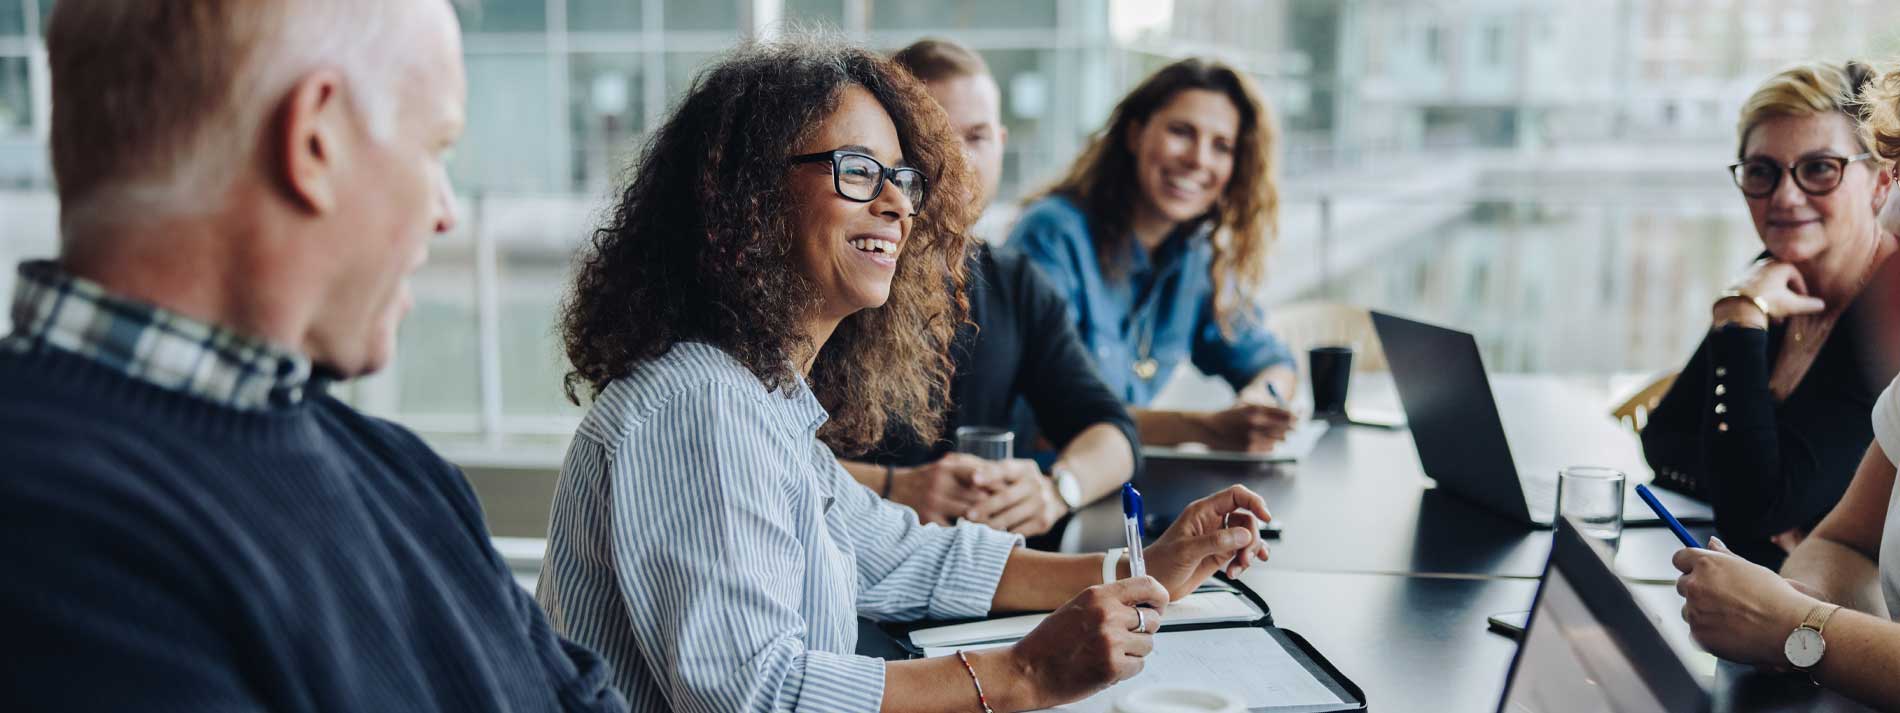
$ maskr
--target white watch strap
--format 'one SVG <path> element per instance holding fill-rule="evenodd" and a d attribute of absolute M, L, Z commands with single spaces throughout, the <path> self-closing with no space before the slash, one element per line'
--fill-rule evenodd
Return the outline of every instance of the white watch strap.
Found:
<path fill-rule="evenodd" d="M 1104 584 L 1109 584 L 1118 581 L 1118 567 L 1127 549 L 1123 547 L 1117 547 L 1107 551 L 1103 564 L 1102 575 Z"/>

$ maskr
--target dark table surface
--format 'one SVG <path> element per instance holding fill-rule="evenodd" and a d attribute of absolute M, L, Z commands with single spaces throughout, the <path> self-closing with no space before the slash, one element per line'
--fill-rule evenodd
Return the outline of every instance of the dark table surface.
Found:
<path fill-rule="evenodd" d="M 1484 620 L 1491 614 L 1528 609 L 1549 552 L 1551 532 L 1519 525 L 1433 487 L 1419 465 L 1409 431 L 1335 425 L 1304 462 L 1281 467 L 1152 460 L 1139 483 L 1151 512 L 1175 512 L 1194 498 L 1238 482 L 1261 493 L 1284 528 L 1267 565 L 1253 569 L 1244 579 L 1273 607 L 1276 624 L 1301 633 L 1366 693 L 1374 711 L 1494 711 L 1516 643 L 1488 631 Z M 1842 710 L 1840 701 L 1788 676 L 1762 676 L 1717 663 L 1693 644 L 1680 618 L 1669 557 L 1681 546 L 1664 527 L 1626 527 L 1615 564 L 1692 667 L 1712 683 L 1720 710 Z M 1494 376 L 1514 454 L 1523 462 L 1527 452 L 1570 454 L 1564 464 L 1604 464 L 1625 467 L 1636 480 L 1644 479 L 1635 434 L 1606 426 L 1608 393 L 1561 378 Z M 1099 551 L 1122 544 L 1120 504 L 1112 497 L 1079 511 L 1061 536 L 1066 551 Z M 1354 384 L 1361 400 L 1391 408 L 1390 383 Z M 1511 420 L 1519 414 L 1541 414 L 1539 428 Z M 1708 527 L 1690 528 L 1701 539 L 1711 534 Z"/>
<path fill-rule="evenodd" d="M 1195 498 L 1239 482 L 1261 493 L 1285 531 L 1272 546 L 1274 568 L 1345 572 L 1537 577 L 1549 552 L 1550 534 L 1506 519 L 1436 487 L 1420 467 L 1409 431 L 1337 425 L 1326 433 L 1308 459 L 1295 465 L 1251 465 L 1151 459 L 1138 483 L 1151 512 L 1174 513 Z M 1509 426 L 1513 448 L 1529 452 L 1557 450 L 1573 463 L 1617 465 L 1646 480 L 1635 435 L 1618 429 L 1596 405 L 1602 398 L 1560 380 L 1505 376 L 1495 379 L 1501 398 L 1511 398 L 1513 412 L 1544 414 L 1543 423 L 1562 423 L 1563 413 L 1582 411 L 1567 428 Z M 1673 581 L 1676 574 L 1668 559 L 1681 545 L 1665 527 L 1626 527 L 1616 566 L 1626 576 L 1655 581 Z M 1119 545 L 1122 531 L 1119 502 L 1111 497 L 1079 511 L 1063 540 L 1065 551 L 1096 551 Z M 1706 538 L 1711 528 L 1690 527 L 1699 538 Z"/>

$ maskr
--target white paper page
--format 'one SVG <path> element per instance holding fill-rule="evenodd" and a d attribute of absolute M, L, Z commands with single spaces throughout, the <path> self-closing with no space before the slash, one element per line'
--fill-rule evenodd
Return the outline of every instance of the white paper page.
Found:
<path fill-rule="evenodd" d="M 1155 651 L 1146 658 L 1143 671 L 1133 678 L 1121 682 L 1085 700 L 1048 710 L 1069 713 L 1112 713 L 1116 701 L 1137 690 L 1152 687 L 1179 687 L 1217 690 L 1239 697 L 1248 709 L 1335 705 L 1344 703 L 1265 630 L 1251 627 L 1156 634 Z"/>
<path fill-rule="evenodd" d="M 1251 453 L 1235 451 L 1213 450 L 1201 443 L 1185 443 L 1175 447 L 1157 446 L 1144 446 L 1142 450 L 1144 457 L 1167 459 L 1241 462 L 1296 462 L 1308 458 L 1317 444 L 1330 428 L 1329 422 L 1322 420 L 1309 420 L 1301 422 L 1288 432 L 1287 437 L 1272 450 L 1265 453 Z"/>
<path fill-rule="evenodd" d="M 949 647 L 964 644 L 1022 638 L 1045 618 L 1048 614 L 1030 614 L 913 631 L 909 636 L 913 644 L 922 648 Z M 1229 592 L 1197 592 L 1169 604 L 1163 619 L 1164 625 L 1182 625 L 1203 623 L 1246 622 L 1260 618 L 1263 614 L 1237 594 Z"/>
<path fill-rule="evenodd" d="M 1309 419 L 1298 424 L 1288 433 L 1286 439 L 1275 446 L 1268 456 L 1275 460 L 1299 461 L 1309 457 L 1319 441 L 1330 430 L 1330 422 L 1323 420 L 1313 420 Z"/>

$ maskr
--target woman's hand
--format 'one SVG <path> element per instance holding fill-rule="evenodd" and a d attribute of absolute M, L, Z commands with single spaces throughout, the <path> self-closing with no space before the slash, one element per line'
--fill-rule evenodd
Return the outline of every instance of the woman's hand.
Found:
<path fill-rule="evenodd" d="M 1793 265 L 1773 258 L 1764 258 L 1755 262 L 1749 269 L 1731 288 L 1743 294 L 1759 298 L 1767 307 L 1771 314 L 1762 314 L 1761 310 L 1752 300 L 1732 298 L 1719 299 L 1712 308 L 1713 327 L 1736 324 L 1765 330 L 1770 324 L 1795 315 L 1817 313 L 1827 308 L 1825 302 L 1810 295 L 1802 275 Z"/>
<path fill-rule="evenodd" d="M 1262 497 L 1241 485 L 1235 485 L 1189 505 L 1162 536 L 1143 550 L 1147 573 L 1165 586 L 1171 597 L 1178 598 L 1189 594 L 1217 570 L 1224 569 L 1230 577 L 1237 577 L 1256 561 L 1265 561 L 1269 553 L 1265 541 L 1258 536 L 1256 517 L 1261 521 L 1271 520 L 1271 516 Z"/>
<path fill-rule="evenodd" d="M 1067 505 L 1061 498 L 1052 479 L 1043 475 L 1035 461 L 1026 459 L 1014 459 L 992 464 L 1000 473 L 1000 486 L 987 495 L 964 515 L 966 520 L 987 525 L 996 529 L 1027 536 L 1039 535 L 1048 531 L 1068 512 Z"/>
<path fill-rule="evenodd" d="M 1292 411 L 1275 406 L 1241 402 L 1222 411 L 1194 414 L 1199 440 L 1213 449 L 1259 453 L 1267 452 L 1286 437 L 1294 422 Z"/>
<path fill-rule="evenodd" d="M 1153 637 L 1168 602 L 1168 594 L 1154 578 L 1142 577 L 1089 587 L 1046 618 L 1008 651 L 1010 667 L 1028 690 L 1018 699 L 1030 702 L 1029 708 L 1043 708 L 1077 701 L 1142 671 L 1144 657 L 1153 650 Z M 1148 607 L 1139 617 L 1134 610 L 1137 605 Z"/>
<path fill-rule="evenodd" d="M 949 453 L 935 462 L 908 469 L 898 469 L 893 472 L 890 500 L 910 507 L 917 513 L 921 522 L 929 524 L 949 525 L 970 509 L 988 498 L 990 489 L 996 486 L 999 477 L 993 464 L 981 458 L 961 453 Z"/>
<path fill-rule="evenodd" d="M 1733 662 L 1781 669 L 1788 664 L 1782 648 L 1789 634 L 1802 623 L 1810 610 L 1824 602 L 1802 591 L 1805 587 L 1734 555 L 1718 538 L 1710 538 L 1710 549 L 1682 548 L 1671 561 L 1683 575 L 1677 580 L 1677 591 L 1687 600 L 1681 614 L 1690 627 L 1694 639 L 1709 652 Z"/>

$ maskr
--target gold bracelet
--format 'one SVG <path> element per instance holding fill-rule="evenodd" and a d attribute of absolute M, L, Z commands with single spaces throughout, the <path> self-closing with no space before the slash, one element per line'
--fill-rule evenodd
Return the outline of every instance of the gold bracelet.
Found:
<path fill-rule="evenodd" d="M 1775 317 L 1763 298 L 1734 289 L 1723 290 L 1718 297 L 1717 303 L 1730 299 L 1743 299 L 1748 301 L 1756 307 L 1763 314 L 1764 318 L 1772 322 Z"/>

